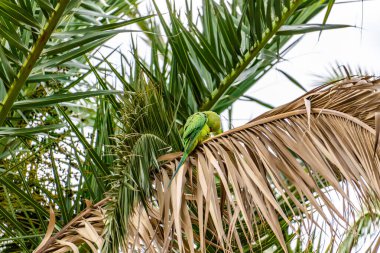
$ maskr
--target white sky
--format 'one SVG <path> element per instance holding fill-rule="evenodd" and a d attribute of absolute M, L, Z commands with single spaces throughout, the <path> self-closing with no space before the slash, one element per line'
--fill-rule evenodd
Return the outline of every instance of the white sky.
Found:
<path fill-rule="evenodd" d="M 362 4 L 360 0 L 354 3 L 335 5 L 327 22 L 333 24 L 347 24 L 358 27 L 324 31 L 318 41 L 319 32 L 306 34 L 299 44 L 290 51 L 285 57 L 288 61 L 280 63 L 275 67 L 288 73 L 294 77 L 308 90 L 314 87 L 320 80 L 314 75 L 326 75 L 328 66 L 337 62 L 345 65 L 349 65 L 355 68 L 359 66 L 378 76 L 380 69 L 379 59 L 380 55 L 380 0 L 367 1 Z M 277 71 L 273 69 L 257 84 L 246 93 L 252 96 L 276 106 L 289 102 L 294 99 L 303 94 L 303 91 L 290 83 L 290 81 Z M 263 113 L 267 109 L 249 102 L 238 101 L 235 105 L 233 116 L 235 120 L 235 126 L 243 124 L 248 120 Z M 321 23 L 325 13 L 322 12 L 309 22 L 311 23 Z M 362 31 L 360 28 L 362 21 L 363 16 Z"/>
<path fill-rule="evenodd" d="M 276 67 L 291 75 L 309 90 L 314 87 L 320 80 L 315 75 L 328 76 L 327 68 L 331 65 L 336 66 L 335 62 L 351 66 L 355 69 L 357 65 L 375 75 L 380 74 L 380 64 L 378 64 L 380 57 L 380 0 L 364 1 L 359 0 L 352 3 L 334 5 L 327 23 L 336 24 L 347 24 L 357 27 L 324 31 L 318 40 L 319 32 L 306 34 L 302 40 L 284 57 L 288 60 L 280 63 Z M 302 95 L 303 91 L 295 86 L 285 77 L 274 68 L 269 73 L 250 89 L 246 94 L 276 106 L 286 103 Z M 255 103 L 239 101 L 234 104 L 233 113 L 233 126 L 237 127 L 266 111 L 267 109 Z M 121 49 L 125 51 L 130 49 L 130 34 L 126 33 L 116 37 L 107 44 L 114 47 L 122 44 Z M 141 12 L 145 14 L 151 4 L 151 0 L 143 0 L 141 5 Z M 323 11 L 309 23 L 322 23 L 325 12 Z M 175 0 L 177 9 L 185 6 L 186 0 Z M 162 13 L 166 12 L 165 0 L 157 0 L 159 6 L 162 6 Z M 202 0 L 193 0 L 194 6 L 201 5 Z M 226 113 L 224 113 L 224 129 L 227 129 L 226 124 Z M 144 53 L 144 46 L 139 44 L 139 49 Z M 115 63 L 118 64 L 118 58 Z"/>

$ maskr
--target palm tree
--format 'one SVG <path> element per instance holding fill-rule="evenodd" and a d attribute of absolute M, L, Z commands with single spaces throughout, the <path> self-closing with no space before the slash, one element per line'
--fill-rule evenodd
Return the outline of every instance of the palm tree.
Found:
<path fill-rule="evenodd" d="M 378 192 L 378 153 L 374 151 L 376 130 L 375 116 L 378 106 L 377 80 L 373 78 L 349 78 L 322 86 L 289 104 L 270 111 L 242 127 L 228 131 L 205 142 L 194 152 L 169 190 L 168 182 L 181 154 L 181 129 L 187 117 L 198 110 L 213 110 L 219 113 L 227 109 L 276 64 L 299 40 L 291 40 L 292 35 L 346 26 L 325 24 L 334 2 L 314 0 L 272 1 L 233 1 L 229 2 L 206 0 L 197 14 L 190 6 L 185 10 L 186 26 L 174 7 L 168 3 L 168 14 L 162 14 L 155 4 L 158 20 L 141 17 L 133 4 L 120 1 L 101 3 L 68 1 L 57 4 L 39 0 L 0 4 L 0 9 L 28 10 L 20 13 L 19 20 L 23 20 L 15 31 L 23 34 L 26 51 L 10 37 L 3 36 L 2 77 L 7 95 L 0 113 L 5 120 L 2 161 L 4 168 L 0 182 L 4 189 L 0 213 L 8 222 L 0 225 L 2 246 L 5 250 L 46 252 L 71 250 L 94 251 L 102 247 L 104 251 L 113 252 L 120 250 L 214 252 L 219 251 L 258 252 L 266 250 L 294 252 L 322 250 L 318 235 L 326 231 L 313 213 L 318 213 L 331 230 L 347 223 L 354 209 L 347 187 L 351 186 L 370 215 L 375 214 Z M 151 50 L 151 58 L 147 61 L 140 57 L 136 42 L 133 48 L 134 60 L 129 62 L 126 53 L 112 52 L 120 55 L 120 66 L 111 65 L 107 57 L 92 50 L 122 30 L 117 28 L 136 22 L 146 34 L 144 38 Z M 328 195 L 330 189 L 341 197 L 348 212 L 341 214 Z M 327 6 L 324 23 L 311 25 L 306 23 Z M 35 19 L 50 29 L 38 30 Z M 9 15 L 3 18 L 6 27 L 11 27 Z M 90 75 L 97 79 L 95 85 L 85 77 Z M 123 87 L 123 94 L 115 97 L 119 93 L 115 87 Z M 116 84 L 108 80 L 111 72 Z M 332 243 L 329 249 L 333 250 L 337 247 Z M 126 15 L 134 19 L 123 20 Z M 354 245 L 351 239 L 346 245 Z"/>

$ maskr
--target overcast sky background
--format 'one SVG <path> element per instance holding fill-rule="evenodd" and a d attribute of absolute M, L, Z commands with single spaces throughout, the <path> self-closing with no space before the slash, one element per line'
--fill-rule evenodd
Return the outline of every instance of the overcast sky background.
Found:
<path fill-rule="evenodd" d="M 328 68 L 337 62 L 354 68 L 359 67 L 375 75 L 380 75 L 380 0 L 364 1 L 359 1 L 341 4 L 335 4 L 329 17 L 328 23 L 335 24 L 348 24 L 355 27 L 335 30 L 324 31 L 319 39 L 319 32 L 307 33 L 302 39 L 285 57 L 286 61 L 280 63 L 246 93 L 246 94 L 276 106 L 281 105 L 301 96 L 304 92 L 293 84 L 276 69 L 281 69 L 291 75 L 309 90 L 316 86 L 322 80 L 315 75 L 328 76 Z M 243 124 L 269 109 L 252 102 L 239 101 L 234 104 L 233 111 L 233 126 L 236 127 Z M 120 45 L 123 52 L 130 51 L 130 34 L 126 33 L 116 37 L 108 44 L 114 47 Z M 151 0 L 143 0 L 140 9 L 143 14 L 147 14 L 152 8 Z M 309 23 L 322 23 L 325 12 L 324 10 Z M 166 5 L 165 0 L 157 0 L 162 12 L 166 13 Z M 186 0 L 176 0 L 175 3 L 178 9 L 184 8 Z M 202 0 L 192 0 L 195 7 L 201 5 Z M 150 51 L 145 51 L 144 46 L 139 43 L 139 48 L 143 54 Z M 224 113 L 224 124 L 226 129 L 226 113 Z M 141 36 L 137 32 L 134 36 Z M 338 3 L 343 1 L 335 1 Z"/>
<path fill-rule="evenodd" d="M 380 71 L 379 59 L 380 53 L 380 0 L 344 4 L 338 4 L 334 6 L 328 20 L 328 23 L 337 24 L 348 24 L 358 28 L 347 28 L 335 30 L 324 31 L 318 41 L 319 32 L 306 34 L 299 44 L 290 51 L 285 57 L 288 61 L 281 62 L 276 67 L 287 72 L 297 79 L 308 90 L 316 86 L 320 80 L 315 75 L 328 75 L 327 69 L 336 62 L 354 67 L 359 66 L 364 69 L 375 75 L 379 75 Z M 274 68 L 255 86 L 250 89 L 248 94 L 262 100 L 277 106 L 290 101 L 303 94 L 303 91 L 293 85 L 280 73 Z M 247 107 L 256 109 L 243 114 L 233 113 L 239 125 L 267 110 L 260 106 L 254 106 L 247 102 L 238 102 L 235 107 L 237 111 L 246 110 Z M 321 23 L 325 13 L 322 12 L 309 23 Z"/>

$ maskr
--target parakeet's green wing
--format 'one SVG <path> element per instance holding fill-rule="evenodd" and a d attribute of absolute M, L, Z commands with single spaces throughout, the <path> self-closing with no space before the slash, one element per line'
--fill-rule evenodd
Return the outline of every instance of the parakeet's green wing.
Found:
<path fill-rule="evenodd" d="M 184 127 L 183 140 L 184 142 L 189 141 L 194 138 L 195 138 L 197 134 L 199 134 L 202 129 L 207 122 L 207 116 L 203 113 L 196 113 L 194 114 L 188 118 Z M 185 151 L 186 149 L 186 143 L 184 143 Z"/>
<path fill-rule="evenodd" d="M 183 139 L 184 149 L 183 155 L 176 170 L 173 175 L 171 180 L 169 184 L 169 186 L 182 165 L 185 161 L 188 156 L 191 152 L 196 146 L 198 137 L 203 129 L 207 122 L 207 116 L 203 113 L 195 113 L 187 119 L 184 129 Z"/>

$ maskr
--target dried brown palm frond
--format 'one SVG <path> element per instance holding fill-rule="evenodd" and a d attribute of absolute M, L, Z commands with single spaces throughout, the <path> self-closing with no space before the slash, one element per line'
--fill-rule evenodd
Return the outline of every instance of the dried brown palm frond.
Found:
<path fill-rule="evenodd" d="M 169 180 L 181 157 L 169 156 L 160 159 L 166 161 L 153 176 L 154 199 L 149 204 L 148 208 L 138 207 L 130 223 L 128 240 L 130 248 L 153 252 L 187 251 L 214 252 L 218 250 L 225 252 L 257 252 L 265 248 L 264 242 L 269 229 L 282 248 L 286 251 L 288 242 L 283 233 L 288 228 L 298 232 L 300 226 L 309 231 L 308 226 L 319 226 L 313 213 L 317 213 L 333 229 L 336 225 L 345 227 L 355 208 L 350 199 L 349 187 L 355 191 L 361 203 L 370 209 L 372 204 L 380 195 L 380 164 L 378 148 L 374 151 L 380 126 L 377 112 L 380 112 L 380 80 L 368 77 L 346 79 L 325 85 L 313 90 L 296 100 L 266 113 L 245 125 L 209 139 L 195 150 L 168 189 Z M 340 210 L 329 195 L 331 189 L 344 200 L 344 211 Z"/>
<path fill-rule="evenodd" d="M 57 233 L 53 235 L 55 220 L 54 212 L 51 209 L 49 225 L 45 237 L 41 243 L 32 253 L 45 253 L 52 252 L 56 253 L 71 252 L 80 252 L 79 247 L 85 244 L 90 251 L 96 253 L 101 249 L 104 241 L 101 235 L 104 228 L 104 212 L 102 208 L 110 199 L 105 199 L 95 204 L 87 203 L 87 208 L 83 211 Z"/>

